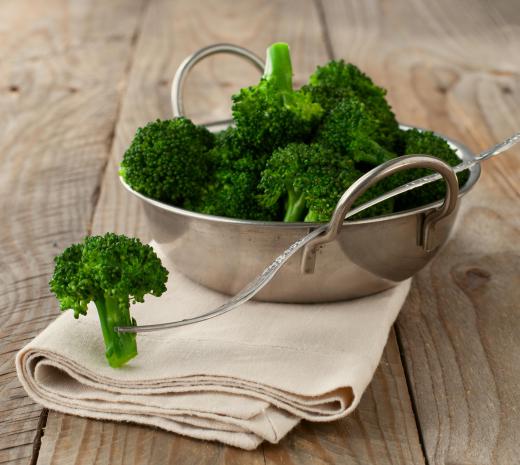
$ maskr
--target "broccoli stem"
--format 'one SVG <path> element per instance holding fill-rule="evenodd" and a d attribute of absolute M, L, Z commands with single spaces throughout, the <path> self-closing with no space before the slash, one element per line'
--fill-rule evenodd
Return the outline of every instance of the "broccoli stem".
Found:
<path fill-rule="evenodd" d="M 306 204 L 304 197 L 302 193 L 298 193 L 292 188 L 288 188 L 288 196 L 287 201 L 286 212 L 284 218 L 284 222 L 297 222 L 302 221 L 305 212 Z"/>
<path fill-rule="evenodd" d="M 95 300 L 95 304 L 98 311 L 99 318 L 106 350 L 105 355 L 111 367 L 115 368 L 120 367 L 137 355 L 136 333 L 119 333 L 114 330 L 118 326 L 130 326 L 135 325 L 135 321 L 130 317 L 129 304 L 128 299 L 122 301 L 117 297 L 106 295 L 103 298 Z"/>
<path fill-rule="evenodd" d="M 311 209 L 308 212 L 304 219 L 304 222 L 309 222 L 313 223 L 324 222 L 322 221 L 321 221 L 317 212 Z"/>
<path fill-rule="evenodd" d="M 288 45 L 285 43 L 275 43 L 267 49 L 266 65 L 263 77 L 274 84 L 279 91 L 284 92 L 293 92 L 292 79 L 292 67 L 289 49 Z"/>

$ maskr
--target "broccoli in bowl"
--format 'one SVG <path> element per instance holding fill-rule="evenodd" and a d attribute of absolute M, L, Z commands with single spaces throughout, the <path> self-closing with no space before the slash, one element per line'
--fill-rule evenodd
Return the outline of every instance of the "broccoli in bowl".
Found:
<path fill-rule="evenodd" d="M 401 129 L 385 97 L 386 92 L 354 65 L 340 60 L 318 67 L 301 89 L 293 88 L 291 59 L 287 43 L 275 43 L 268 48 L 265 72 L 258 84 L 242 89 L 232 97 L 233 126 L 214 134 L 184 118 L 152 122 L 138 130 L 122 161 L 120 175 L 129 187 L 147 197 L 193 212 L 244 220 L 298 222 L 327 222 L 342 193 L 357 179 L 375 166 L 398 156 L 410 154 L 427 154 L 440 158 L 453 167 L 461 162 L 456 153 L 444 139 L 429 131 Z M 444 198 L 445 186 L 441 180 L 362 211 L 356 218 L 366 218 L 420 207 Z M 411 170 L 391 176 L 369 190 L 357 201 L 356 206 L 400 185 L 429 173 L 424 170 Z M 470 176 L 466 170 L 457 175 L 462 186 Z"/>

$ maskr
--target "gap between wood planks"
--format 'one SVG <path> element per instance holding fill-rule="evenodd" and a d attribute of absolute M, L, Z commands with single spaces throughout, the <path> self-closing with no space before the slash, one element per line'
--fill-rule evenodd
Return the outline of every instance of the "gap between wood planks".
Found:
<path fill-rule="evenodd" d="M 45 408 L 43 408 L 40 414 L 40 418 L 37 426 L 37 430 L 33 444 L 33 448 L 32 455 L 30 460 L 29 465 L 36 465 L 38 460 L 39 453 L 41 445 L 41 440 L 44 434 L 44 432 L 47 421 L 49 411 Z"/>
<path fill-rule="evenodd" d="M 418 433 L 418 437 L 424 461 L 426 465 L 430 463 L 428 458 L 422 430 L 418 415 L 416 401 L 413 390 L 411 386 L 411 378 L 407 364 L 405 359 L 402 341 L 398 326 L 395 322 L 393 326 L 394 327 L 395 335 L 402 367 L 403 367 L 404 375 L 409 396 L 416 428 Z M 317 10 L 322 32 L 324 42 L 326 46 L 327 53 L 330 61 L 336 59 L 333 44 L 330 35 L 325 12 L 323 4 L 323 0 L 313 0 Z"/>
<path fill-rule="evenodd" d="M 411 404 L 413 414 L 418 434 L 419 441 L 424 460 L 426 465 L 430 464 L 427 454 L 426 445 L 423 436 L 423 431 L 419 419 L 416 399 L 412 387 L 411 375 L 410 375 L 408 366 L 404 355 L 404 351 L 401 334 L 398 326 L 395 322 L 393 326 L 395 332 L 397 345 L 407 387 Z"/>

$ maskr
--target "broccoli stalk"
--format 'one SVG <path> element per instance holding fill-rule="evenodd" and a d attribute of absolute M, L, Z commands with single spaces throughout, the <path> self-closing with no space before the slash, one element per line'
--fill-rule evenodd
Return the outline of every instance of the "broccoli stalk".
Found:
<path fill-rule="evenodd" d="M 296 190 L 290 183 L 286 183 L 287 195 L 286 211 L 284 217 L 284 222 L 296 222 L 300 221 L 305 214 L 306 208 L 306 204 L 304 195 L 304 191 Z"/>
<path fill-rule="evenodd" d="M 106 350 L 105 354 L 107 359 L 112 367 L 118 367 L 123 365 L 137 355 L 137 347 L 135 334 L 129 333 L 116 333 L 115 328 L 119 326 L 135 326 L 136 322 L 130 315 L 129 302 L 109 295 L 104 295 L 103 297 L 97 298 L 94 302 L 97 309 Z"/>
<path fill-rule="evenodd" d="M 317 210 L 309 210 L 307 214 L 304 219 L 304 222 L 309 222 L 314 223 L 321 222 L 325 222 L 328 220 L 324 220 L 320 214 L 321 213 Z"/>
<path fill-rule="evenodd" d="M 268 48 L 266 53 L 267 57 L 263 77 L 266 81 L 270 81 L 273 86 L 272 90 L 280 92 L 287 98 L 293 92 L 292 75 L 292 66 L 288 44 L 282 43 L 275 43 Z"/>
<path fill-rule="evenodd" d="M 282 96 L 285 106 L 296 114 L 303 121 L 311 121 L 320 117 L 323 113 L 321 106 L 311 101 L 310 96 L 294 90 L 292 78 L 293 74 L 290 53 L 288 45 L 284 43 L 276 43 L 267 48 L 267 55 L 266 66 L 263 78 L 272 84 L 271 92 L 277 92 Z"/>
<path fill-rule="evenodd" d="M 143 302 L 146 294 L 160 296 L 166 289 L 165 285 L 168 273 L 151 247 L 143 244 L 137 239 L 111 233 L 101 236 L 86 237 L 82 243 L 71 245 L 55 258 L 55 269 L 49 286 L 59 301 L 61 310 L 73 309 L 75 318 L 87 313 L 88 303 L 93 302 L 97 309 L 105 346 L 105 355 L 110 366 L 115 368 L 122 366 L 137 355 L 136 335 L 131 333 L 119 333 L 114 329 L 119 326 L 136 326 L 136 321 L 130 316 L 130 303 Z"/>

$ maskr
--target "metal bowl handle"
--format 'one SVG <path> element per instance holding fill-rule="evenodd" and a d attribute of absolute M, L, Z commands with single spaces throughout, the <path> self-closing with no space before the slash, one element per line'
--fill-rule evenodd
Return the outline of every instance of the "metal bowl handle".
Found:
<path fill-rule="evenodd" d="M 440 220 L 450 214 L 457 206 L 459 188 L 457 176 L 452 168 L 440 159 L 425 155 L 406 155 L 388 161 L 376 167 L 361 177 L 348 188 L 339 200 L 333 213 L 327 229 L 324 233 L 305 246 L 302 259 L 302 273 L 312 273 L 315 267 L 316 253 L 320 246 L 335 239 L 342 227 L 345 217 L 357 199 L 372 186 L 381 180 L 391 175 L 404 170 L 418 168 L 424 168 L 433 170 L 441 174 L 446 184 L 446 194 L 443 205 L 424 216 L 418 236 L 418 244 L 427 252 L 432 251 L 431 231 Z"/>
<path fill-rule="evenodd" d="M 174 117 L 180 117 L 184 115 L 183 94 L 183 88 L 187 77 L 192 68 L 200 61 L 212 55 L 220 53 L 226 53 L 240 56 L 250 61 L 263 73 L 265 66 L 264 61 L 251 51 L 245 48 L 231 44 L 223 43 L 208 46 L 200 49 L 186 58 L 179 66 L 172 81 L 171 94 L 172 109 Z"/>

